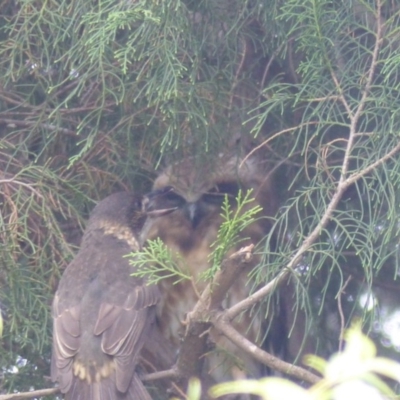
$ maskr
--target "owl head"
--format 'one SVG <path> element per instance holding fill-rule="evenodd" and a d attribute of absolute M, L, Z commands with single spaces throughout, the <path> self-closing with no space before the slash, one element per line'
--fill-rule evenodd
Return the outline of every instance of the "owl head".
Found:
<path fill-rule="evenodd" d="M 251 197 L 255 199 L 248 207 L 259 205 L 264 209 L 259 216 L 259 221 L 256 225 L 257 237 L 267 232 L 269 225 L 267 216 L 271 216 L 274 212 L 276 207 L 276 201 L 272 186 L 272 177 L 268 172 L 259 156 L 242 157 L 236 154 L 226 154 L 220 153 L 213 162 L 202 162 L 199 158 L 193 157 L 187 158 L 172 164 L 165 169 L 154 182 L 153 191 L 147 195 L 146 212 L 154 212 L 159 209 L 176 209 L 173 213 L 156 219 L 148 231 L 148 238 L 153 239 L 158 236 L 167 244 L 177 248 L 181 252 L 196 246 L 200 238 L 211 241 L 215 240 L 218 229 L 222 221 L 221 216 L 221 207 L 226 197 L 229 201 L 230 207 L 234 209 L 239 192 L 245 193 L 252 189 Z"/>
<path fill-rule="evenodd" d="M 94 232 L 104 232 L 127 238 L 132 236 L 138 243 L 142 242 L 142 237 L 141 233 L 147 225 L 146 221 L 166 215 L 176 210 L 176 205 L 168 208 L 161 206 L 161 202 L 157 197 L 164 198 L 169 188 L 162 188 L 164 189 L 155 190 L 147 196 L 143 196 L 137 195 L 131 192 L 119 192 L 112 194 L 99 202 L 93 210 L 90 215 L 87 228 L 82 240 L 84 241 L 89 240 L 93 237 Z M 153 210 L 147 210 L 147 202 L 160 203 L 160 206 Z"/>

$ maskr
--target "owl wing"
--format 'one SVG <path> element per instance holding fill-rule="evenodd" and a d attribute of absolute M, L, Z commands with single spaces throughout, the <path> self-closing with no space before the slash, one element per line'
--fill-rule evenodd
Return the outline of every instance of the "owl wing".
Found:
<path fill-rule="evenodd" d="M 93 378 L 85 375 L 91 373 L 78 361 L 90 357 L 94 365 L 99 364 L 94 377 L 102 379 L 112 376 L 115 369 L 115 385 L 120 392 L 125 393 L 136 382 L 133 377 L 138 355 L 143 345 L 154 318 L 154 305 L 159 301 L 160 295 L 157 286 L 147 286 L 143 280 L 129 276 L 133 271 L 127 260 L 116 256 L 114 247 L 109 249 L 106 242 L 100 255 L 98 249 L 86 248 L 84 254 L 79 253 L 69 266 L 65 272 L 53 302 L 53 343 L 52 380 L 58 380 L 63 393 L 74 391 L 73 384 L 81 385 L 80 380 L 85 380 L 90 383 Z M 84 271 L 94 271 L 86 275 Z M 125 249 L 122 254 L 129 253 Z M 81 379 L 74 379 L 76 375 Z M 147 398 L 138 396 L 138 399 Z"/>
<path fill-rule="evenodd" d="M 155 286 L 147 286 L 143 284 L 140 286 L 136 286 L 133 292 L 129 293 L 123 305 L 113 304 L 109 302 L 101 304 L 98 316 L 94 330 L 94 335 L 101 336 L 101 348 L 104 353 L 115 357 L 116 379 L 116 385 L 119 391 L 124 392 L 128 389 L 134 368 L 137 362 L 137 357 L 144 344 L 146 337 L 149 332 L 150 326 L 155 316 L 155 310 L 153 306 L 158 302 L 159 298 L 158 288 Z"/>

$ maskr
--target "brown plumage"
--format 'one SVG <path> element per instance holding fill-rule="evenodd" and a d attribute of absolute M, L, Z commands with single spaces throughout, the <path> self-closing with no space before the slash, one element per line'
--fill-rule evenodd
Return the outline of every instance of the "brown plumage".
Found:
<path fill-rule="evenodd" d="M 257 244 L 269 230 L 270 224 L 266 216 L 272 215 L 276 208 L 275 196 L 271 188 L 271 180 L 265 168 L 257 157 L 251 157 L 241 165 L 243 158 L 230 155 L 221 155 L 215 164 L 204 163 L 196 164 L 194 159 L 187 159 L 170 166 L 155 180 L 154 188 L 157 192 L 164 188 L 164 196 L 158 197 L 147 205 L 148 209 L 177 206 L 178 210 L 166 216 L 152 220 L 147 236 L 149 240 L 158 237 L 174 252 L 180 253 L 177 262 L 193 276 L 199 293 L 204 288 L 206 283 L 198 279 L 200 274 L 210 266 L 209 257 L 212 243 L 216 240 L 218 230 L 222 221 L 220 208 L 227 194 L 231 205 L 235 209 L 235 200 L 240 189 L 244 192 L 253 188 L 254 202 L 248 208 L 258 204 L 264 207 L 259 219 L 242 232 L 242 237 L 247 239 L 231 250 L 232 253 L 247 243 Z M 190 282 L 185 281 L 173 286 L 173 281 L 166 279 L 160 284 L 161 300 L 157 306 L 157 320 L 162 333 L 170 341 L 176 352 L 179 350 L 180 340 L 184 331 L 184 323 L 186 313 L 192 310 L 198 298 Z M 231 342 L 212 331 L 211 338 L 217 345 L 217 351 L 207 356 L 206 366 L 207 371 L 216 382 L 243 376 L 261 377 L 264 369 L 259 363 L 235 347 Z M 263 317 L 246 314 L 235 322 L 236 328 L 249 339 L 259 343 L 263 335 L 261 327 L 264 321 Z M 248 282 L 248 273 L 257 260 L 249 268 L 240 275 L 228 293 L 223 306 L 228 307 L 247 297 L 254 283 Z M 228 361 L 227 356 L 236 359 Z"/>
<path fill-rule="evenodd" d="M 124 255 L 140 248 L 138 238 L 145 219 L 139 198 L 129 193 L 116 193 L 101 201 L 93 210 L 83 237 L 79 252 L 66 269 L 61 279 L 53 303 L 53 336 L 52 379 L 58 382 L 61 391 L 67 400 L 151 400 L 150 396 L 140 380 L 136 369 L 138 358 L 146 337 L 149 333 L 155 316 L 155 304 L 161 299 L 157 286 L 146 286 L 143 279 L 131 277 L 133 269 Z"/>

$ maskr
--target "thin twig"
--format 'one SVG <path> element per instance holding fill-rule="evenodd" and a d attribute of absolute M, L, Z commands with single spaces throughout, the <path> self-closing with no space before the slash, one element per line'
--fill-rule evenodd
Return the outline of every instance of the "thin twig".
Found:
<path fill-rule="evenodd" d="M 177 377 L 177 373 L 176 369 L 172 368 L 167 370 L 161 371 L 159 371 L 147 374 L 142 377 L 141 378 L 142 381 L 153 381 L 163 379 L 174 379 Z"/>
<path fill-rule="evenodd" d="M 339 351 L 342 351 L 343 349 L 344 337 L 345 319 L 342 307 L 342 295 L 345 291 L 346 288 L 352 278 L 352 276 L 350 275 L 340 290 L 338 294 L 338 301 L 337 299 L 338 306 L 338 310 L 340 318 L 340 324 L 341 326 L 339 340 Z"/>
<path fill-rule="evenodd" d="M 40 199 L 43 199 L 43 197 L 37 190 L 33 188 L 31 184 L 28 184 L 15 179 L 16 178 L 11 178 L 13 179 L 0 179 L 0 185 L 3 184 L 14 183 L 20 186 L 26 187 L 27 188 L 37 195 Z"/>
<path fill-rule="evenodd" d="M 268 143 L 277 137 L 285 133 L 291 132 L 304 126 L 309 125 L 314 125 L 318 124 L 318 121 L 308 121 L 310 122 L 303 123 L 297 126 L 285 129 L 282 130 L 276 133 L 264 141 L 259 145 L 253 148 L 240 163 L 239 168 L 241 168 L 249 158 L 253 154 Z"/>

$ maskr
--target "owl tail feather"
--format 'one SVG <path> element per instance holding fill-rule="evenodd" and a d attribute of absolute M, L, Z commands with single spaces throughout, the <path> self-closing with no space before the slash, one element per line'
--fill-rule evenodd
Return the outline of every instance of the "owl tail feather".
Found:
<path fill-rule="evenodd" d="M 122 393 L 117 390 L 115 381 L 112 377 L 104 379 L 97 383 L 87 383 L 87 381 L 79 379 L 78 377 L 74 377 L 71 387 L 65 395 L 65 400 L 153 400 L 141 381 L 138 375 L 135 373 L 132 378 L 132 380 L 128 389 L 125 393 Z"/>

